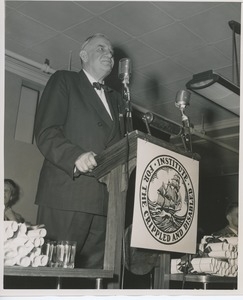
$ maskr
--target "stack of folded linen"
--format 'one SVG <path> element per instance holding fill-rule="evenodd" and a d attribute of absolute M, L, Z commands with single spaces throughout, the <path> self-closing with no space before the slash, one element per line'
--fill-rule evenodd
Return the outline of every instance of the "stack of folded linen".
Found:
<path fill-rule="evenodd" d="M 210 236 L 204 236 L 201 241 L 199 245 L 199 251 L 202 252 L 204 257 L 209 257 L 215 259 L 215 267 L 214 271 L 215 275 L 222 276 L 227 276 L 236 277 L 238 274 L 238 237 L 226 237 L 222 236 L 218 237 Z"/>
<path fill-rule="evenodd" d="M 201 241 L 198 248 L 198 253 L 195 255 L 188 255 L 185 261 L 185 257 L 180 259 L 171 259 L 171 274 L 180 273 L 187 272 L 185 273 L 209 274 L 213 275 L 222 276 L 236 277 L 238 274 L 238 237 L 224 237 L 204 236 Z"/>
<path fill-rule="evenodd" d="M 14 221 L 4 221 L 4 227 L 5 231 L 4 240 L 4 266 L 12 266 L 16 265 L 24 267 L 34 266 L 32 267 L 46 266 L 48 261 L 48 256 L 41 254 L 41 248 L 44 243 L 44 238 L 46 235 L 46 229 L 40 226 L 28 226 L 24 223 L 18 223 Z"/>

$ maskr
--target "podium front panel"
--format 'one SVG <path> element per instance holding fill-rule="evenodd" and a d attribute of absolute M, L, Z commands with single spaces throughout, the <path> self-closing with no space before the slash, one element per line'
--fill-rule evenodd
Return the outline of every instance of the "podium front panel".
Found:
<path fill-rule="evenodd" d="M 141 139 L 137 139 L 137 164 L 133 221 L 131 243 L 131 247 L 186 253 L 196 253 L 198 207 L 198 192 L 199 170 L 199 161 L 176 152 Z"/>

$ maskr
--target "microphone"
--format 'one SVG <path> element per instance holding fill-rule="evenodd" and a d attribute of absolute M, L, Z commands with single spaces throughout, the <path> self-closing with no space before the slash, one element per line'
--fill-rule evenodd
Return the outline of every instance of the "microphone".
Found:
<path fill-rule="evenodd" d="M 182 117 L 182 121 L 188 121 L 188 118 L 184 113 L 185 108 L 190 104 L 190 99 L 191 93 L 189 91 L 185 90 L 179 90 L 176 95 L 175 104 L 176 107 L 180 109 Z"/>
<path fill-rule="evenodd" d="M 185 90 L 179 90 L 176 95 L 175 104 L 176 107 L 180 109 L 181 112 L 183 129 L 181 136 L 184 147 L 186 151 L 188 151 L 192 152 L 192 145 L 190 127 L 190 123 L 189 118 L 185 115 L 184 111 L 186 107 L 190 104 L 190 98 L 191 94 L 189 91 Z"/>
<path fill-rule="evenodd" d="M 176 98 L 175 103 L 176 107 L 181 108 L 179 109 L 183 108 L 183 109 L 187 106 L 189 105 L 191 93 L 189 91 L 185 90 L 179 90 L 176 95 Z"/>
<path fill-rule="evenodd" d="M 131 60 L 128 58 L 121 58 L 119 62 L 119 68 L 118 73 L 119 79 L 121 79 L 124 85 L 125 83 L 125 85 L 129 84 L 129 82 L 131 75 Z"/>

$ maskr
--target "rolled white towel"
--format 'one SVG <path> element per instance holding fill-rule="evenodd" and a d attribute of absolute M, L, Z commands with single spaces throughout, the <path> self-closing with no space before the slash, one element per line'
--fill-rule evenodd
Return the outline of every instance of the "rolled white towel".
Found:
<path fill-rule="evenodd" d="M 225 241 L 226 240 L 229 244 L 236 245 L 238 244 L 238 237 L 219 237 L 220 240 Z"/>
<path fill-rule="evenodd" d="M 18 223 L 18 234 L 21 235 L 25 235 L 27 231 L 27 225 L 24 223 Z"/>
<path fill-rule="evenodd" d="M 4 241 L 6 241 L 13 237 L 14 236 L 14 232 L 11 228 L 7 227 L 5 228 L 4 237 Z"/>
<path fill-rule="evenodd" d="M 26 257 L 18 257 L 16 263 L 18 265 L 23 267 L 27 267 L 31 265 L 31 261 L 29 257 L 25 256 Z"/>
<path fill-rule="evenodd" d="M 8 258 L 4 259 L 4 266 L 12 266 L 16 265 L 17 259 L 17 257 L 12 257 L 14 258 Z"/>
<path fill-rule="evenodd" d="M 40 237 L 34 237 L 32 238 L 32 237 L 28 239 L 33 243 L 34 247 L 39 247 L 43 245 L 44 243 L 44 238 Z"/>
<path fill-rule="evenodd" d="M 228 261 L 230 265 L 238 265 L 238 257 L 236 258 L 229 258 Z"/>
<path fill-rule="evenodd" d="M 212 257 L 221 259 L 225 259 L 231 257 L 231 252 L 229 251 L 212 251 L 206 254 L 210 257 Z"/>
<path fill-rule="evenodd" d="M 226 242 L 223 242 L 219 243 L 210 243 L 206 245 L 205 250 L 208 249 L 210 249 L 212 251 L 233 251 L 234 249 L 234 245 L 230 244 Z"/>
<path fill-rule="evenodd" d="M 6 228 L 9 228 L 14 231 L 14 232 L 18 230 L 18 223 L 15 221 L 4 221 L 4 227 L 6 231 Z"/>
<path fill-rule="evenodd" d="M 46 266 L 48 262 L 48 256 L 44 255 L 40 255 L 35 257 L 34 257 L 31 263 L 31 264 L 33 267 Z"/>
<path fill-rule="evenodd" d="M 215 259 L 213 258 L 208 258 L 204 257 L 206 258 L 193 258 L 191 262 L 192 266 L 194 271 L 201 273 L 214 273 L 215 271 Z"/>
<path fill-rule="evenodd" d="M 5 241 L 4 242 L 4 249 L 11 248 L 9 249 L 14 249 L 18 247 L 19 246 L 24 245 L 30 240 L 25 236 L 20 236 L 16 237 L 9 239 Z"/>
<path fill-rule="evenodd" d="M 29 230 L 27 232 L 27 236 L 31 238 L 44 237 L 46 236 L 47 232 L 48 231 L 44 228 L 39 228 L 41 229 L 37 229 Z"/>
<path fill-rule="evenodd" d="M 4 259 L 8 259 L 16 257 L 18 254 L 18 253 L 17 249 L 6 249 L 8 250 L 4 251 Z"/>
<path fill-rule="evenodd" d="M 30 252 L 31 254 L 31 252 L 34 247 L 34 246 L 31 242 L 29 246 L 25 246 L 24 244 L 24 246 L 20 246 L 17 248 L 18 254 L 21 258 L 22 257 L 27 256 Z"/>
<path fill-rule="evenodd" d="M 191 262 L 193 265 L 200 264 L 208 264 L 212 263 L 211 264 L 215 263 L 215 262 L 214 258 L 208 257 L 200 257 L 198 258 L 193 258 L 191 261 Z"/>

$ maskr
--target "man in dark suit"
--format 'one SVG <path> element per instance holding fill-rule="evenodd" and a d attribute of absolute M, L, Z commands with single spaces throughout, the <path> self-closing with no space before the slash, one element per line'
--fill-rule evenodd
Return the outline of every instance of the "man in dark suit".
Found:
<path fill-rule="evenodd" d="M 36 199 L 38 206 L 37 224 L 45 224 L 47 231 L 47 238 L 54 240 L 68 240 L 77 241 L 77 254 L 76 267 L 95 268 L 103 268 L 103 262 L 108 193 L 105 185 L 92 176 L 88 176 L 97 165 L 95 156 L 122 138 L 124 134 L 121 130 L 119 118 L 123 112 L 123 101 L 119 93 L 111 89 L 106 90 L 94 88 L 93 83 L 97 82 L 103 84 L 105 79 L 110 73 L 114 64 L 113 49 L 107 37 L 102 34 L 95 34 L 87 39 L 81 48 L 80 56 L 82 68 L 81 72 L 63 71 L 57 71 L 51 77 L 46 86 L 41 99 L 36 118 L 35 134 L 37 146 L 45 158 L 40 175 Z"/>
<path fill-rule="evenodd" d="M 226 208 L 225 215 L 228 223 L 227 226 L 226 226 L 220 230 L 214 233 L 212 234 L 216 236 L 228 237 L 232 237 L 230 236 L 237 237 L 238 235 L 238 202 L 230 202 L 227 206 Z"/>

